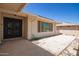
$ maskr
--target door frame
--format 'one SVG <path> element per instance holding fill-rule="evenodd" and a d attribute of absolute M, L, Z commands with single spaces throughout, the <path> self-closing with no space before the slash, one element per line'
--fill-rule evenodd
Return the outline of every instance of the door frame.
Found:
<path fill-rule="evenodd" d="M 3 17 L 3 35 L 3 39 L 8 39 L 15 38 L 22 37 L 22 19 L 19 19 L 11 17 Z M 14 37 L 8 38 L 4 38 L 5 30 L 4 32 L 5 28 L 4 30 L 5 25 L 4 21 L 6 20 L 4 18 L 9 18 L 9 20 L 14 20 L 12 19 L 17 20 L 21 20 L 21 36 Z"/>

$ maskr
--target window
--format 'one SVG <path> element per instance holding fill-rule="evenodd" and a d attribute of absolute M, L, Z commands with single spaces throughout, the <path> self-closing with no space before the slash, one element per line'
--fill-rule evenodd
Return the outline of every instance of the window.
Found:
<path fill-rule="evenodd" d="M 49 23 L 38 21 L 38 32 L 48 32 L 53 30 L 53 24 L 51 23 Z"/>

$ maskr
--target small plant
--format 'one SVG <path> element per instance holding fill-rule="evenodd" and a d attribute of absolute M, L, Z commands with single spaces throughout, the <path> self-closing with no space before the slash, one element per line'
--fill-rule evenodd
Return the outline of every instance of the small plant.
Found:
<path fill-rule="evenodd" d="M 32 40 L 37 40 L 41 38 L 39 37 L 38 37 L 33 34 L 32 36 Z"/>

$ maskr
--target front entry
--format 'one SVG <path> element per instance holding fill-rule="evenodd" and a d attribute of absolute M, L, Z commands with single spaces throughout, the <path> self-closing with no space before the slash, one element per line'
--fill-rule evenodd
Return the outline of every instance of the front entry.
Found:
<path fill-rule="evenodd" d="M 2 19 L 4 19 L 3 23 L 4 21 L 4 29 L 3 27 L 4 31 L 4 39 L 13 38 L 18 37 L 22 37 L 22 20 L 20 19 L 18 19 L 5 17 Z"/>

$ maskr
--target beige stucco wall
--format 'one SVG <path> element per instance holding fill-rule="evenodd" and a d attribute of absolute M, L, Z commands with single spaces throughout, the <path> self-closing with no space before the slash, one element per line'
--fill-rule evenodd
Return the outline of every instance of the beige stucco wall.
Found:
<path fill-rule="evenodd" d="M 1 44 L 1 40 L 3 39 L 3 28 L 2 24 L 3 24 L 1 12 L 0 13 L 0 42 Z"/>
<path fill-rule="evenodd" d="M 67 35 L 79 36 L 79 30 L 59 30 L 59 32 L 64 34 Z"/>
<path fill-rule="evenodd" d="M 53 26 L 53 31 L 49 32 L 38 32 L 38 21 L 42 19 L 41 18 L 34 16 L 29 15 L 28 18 L 28 39 L 32 39 L 34 37 L 43 37 L 52 35 L 59 34 L 55 32 L 57 32 L 56 27 L 56 23 L 54 22 L 52 22 Z M 45 21 L 49 23 L 51 21 Z"/>
<path fill-rule="evenodd" d="M 57 26 L 58 32 L 62 33 L 63 34 L 68 35 L 79 36 L 79 25 L 73 25 L 69 26 Z"/>
<path fill-rule="evenodd" d="M 26 17 L 20 16 L 10 13 L 1 12 L 0 15 L 0 43 L 2 39 L 3 41 L 3 17 L 7 17 L 19 19 L 22 19 L 22 38 L 30 40 L 31 39 L 35 36 L 36 37 L 41 37 L 53 35 L 58 34 L 56 28 L 56 23 L 54 22 L 52 22 L 48 20 L 42 19 L 44 18 L 38 18 L 40 17 L 30 15 L 26 15 Z M 50 23 L 54 24 L 53 25 L 53 31 L 49 32 L 38 32 L 38 22 L 39 20 Z"/>
<path fill-rule="evenodd" d="M 62 30 L 60 29 L 65 30 L 79 30 L 79 25 L 72 25 L 68 26 L 57 26 L 57 29 Z"/>
<path fill-rule="evenodd" d="M 26 17 L 23 19 L 22 28 L 22 38 L 27 39 L 28 39 L 27 35 L 28 37 L 28 17 Z"/>

